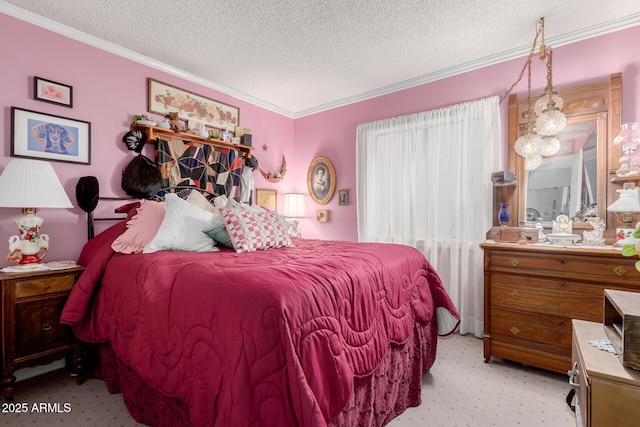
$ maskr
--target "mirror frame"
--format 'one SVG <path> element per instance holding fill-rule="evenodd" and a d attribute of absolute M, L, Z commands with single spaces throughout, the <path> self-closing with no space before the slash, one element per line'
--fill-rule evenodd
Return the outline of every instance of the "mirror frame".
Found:
<path fill-rule="evenodd" d="M 569 122 L 591 119 L 597 121 L 598 129 L 598 183 L 597 187 L 598 209 L 599 216 L 606 219 L 607 229 L 615 228 L 613 217 L 607 217 L 606 207 L 612 203 L 616 186 L 622 186 L 610 181 L 610 175 L 615 176 L 615 171 L 619 166 L 620 149 L 612 143 L 614 138 L 619 132 L 621 124 L 621 102 L 622 84 L 621 73 L 611 75 L 609 80 L 602 82 L 556 91 L 563 98 L 564 104 L 562 110 Z M 528 120 L 528 106 L 526 96 L 518 98 L 516 94 L 510 94 L 508 105 L 508 170 L 513 171 L 518 183 L 518 187 L 513 202 L 517 226 L 524 226 L 526 219 L 525 211 L 527 178 L 523 157 L 516 155 L 514 145 L 521 133 L 525 131 Z M 587 223 L 573 222 L 573 229 L 589 229 L 592 227 Z M 531 106 L 535 103 L 539 96 L 531 98 Z"/>

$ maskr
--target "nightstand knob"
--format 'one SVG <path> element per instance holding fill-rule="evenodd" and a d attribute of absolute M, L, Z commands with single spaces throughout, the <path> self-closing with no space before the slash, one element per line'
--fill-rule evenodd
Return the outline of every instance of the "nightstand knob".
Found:
<path fill-rule="evenodd" d="M 42 328 L 43 331 L 48 331 L 52 329 L 52 325 L 48 323 L 47 323 L 43 325 Z"/>
<path fill-rule="evenodd" d="M 51 285 L 47 284 L 44 285 L 44 290 L 47 291 L 49 291 L 51 289 Z"/>

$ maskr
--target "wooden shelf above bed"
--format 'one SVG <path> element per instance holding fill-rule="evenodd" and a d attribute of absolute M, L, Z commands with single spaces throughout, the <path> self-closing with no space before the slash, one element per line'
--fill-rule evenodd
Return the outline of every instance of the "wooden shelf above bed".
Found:
<path fill-rule="evenodd" d="M 134 123 L 131 126 L 131 130 L 137 130 L 146 133 L 148 143 L 154 142 L 159 137 L 164 137 L 168 139 L 174 138 L 178 138 L 186 140 L 195 141 L 211 145 L 217 147 L 226 148 L 242 152 L 242 156 L 247 158 L 251 156 L 253 150 L 252 146 L 234 144 L 217 139 L 202 137 L 191 133 L 177 132 L 161 127 Z"/>

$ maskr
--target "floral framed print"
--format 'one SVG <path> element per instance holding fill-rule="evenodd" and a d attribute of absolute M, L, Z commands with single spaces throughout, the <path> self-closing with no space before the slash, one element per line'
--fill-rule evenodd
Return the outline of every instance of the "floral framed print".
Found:
<path fill-rule="evenodd" d="M 71 86 L 35 76 L 33 80 L 34 82 L 34 99 L 40 101 L 61 105 L 67 107 L 72 108 L 73 104 L 73 89 Z"/>
<path fill-rule="evenodd" d="M 203 123 L 207 126 L 222 129 L 229 129 L 233 131 L 239 124 L 239 108 L 229 105 L 220 102 L 156 80 L 148 78 L 148 112 L 159 114 L 164 116 L 171 112 L 177 112 L 181 119 L 195 121 Z"/>
<path fill-rule="evenodd" d="M 309 193 L 314 201 L 323 205 L 328 203 L 334 194 L 336 185 L 336 175 L 334 167 L 330 160 L 325 157 L 316 157 L 310 164 L 307 175 L 307 184 Z"/>
<path fill-rule="evenodd" d="M 90 164 L 90 150 L 91 128 L 90 122 L 78 120 L 12 107 L 11 112 L 11 157 L 23 157 L 84 164 Z"/>

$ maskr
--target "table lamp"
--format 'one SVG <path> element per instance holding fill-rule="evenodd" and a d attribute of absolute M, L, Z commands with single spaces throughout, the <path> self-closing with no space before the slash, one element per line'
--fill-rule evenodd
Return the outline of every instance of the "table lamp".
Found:
<path fill-rule="evenodd" d="M 609 206 L 607 207 L 607 211 L 615 214 L 617 219 L 625 226 L 616 228 L 616 242 L 613 246 L 623 246 L 626 244 L 635 244 L 635 240 L 632 235 L 635 229 L 636 217 L 640 210 L 639 188 L 635 187 L 634 183 L 625 183 L 622 190 L 616 190 L 621 196 Z"/>
<path fill-rule="evenodd" d="M 0 176 L 0 207 L 21 208 L 23 216 L 15 220 L 20 236 L 14 235 L 9 238 L 9 253 L 6 260 L 17 262 L 20 266 L 29 267 L 36 265 L 43 259 L 49 248 L 49 235 L 39 233 L 43 219 L 36 215 L 38 208 L 72 208 L 73 206 L 53 168 L 48 162 L 28 159 L 13 159 L 7 165 Z"/>
<path fill-rule="evenodd" d="M 301 229 L 298 223 L 298 219 L 305 217 L 305 195 L 301 193 L 286 193 L 284 199 L 284 215 L 288 220 L 291 225 L 288 231 L 291 237 L 301 237 Z"/>

